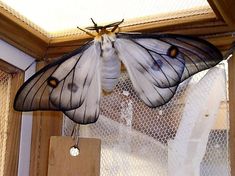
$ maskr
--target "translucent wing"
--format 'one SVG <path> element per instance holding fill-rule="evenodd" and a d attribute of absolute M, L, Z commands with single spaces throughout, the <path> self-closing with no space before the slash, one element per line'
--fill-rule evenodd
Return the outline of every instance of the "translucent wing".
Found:
<path fill-rule="evenodd" d="M 87 97 L 88 91 L 92 91 L 91 90 L 93 79 L 95 72 L 99 71 L 99 53 L 92 41 L 77 50 L 73 52 L 68 55 L 64 56 L 56 62 L 48 65 L 42 69 L 33 76 L 27 81 L 23 85 L 19 90 L 15 98 L 14 107 L 17 110 L 21 111 L 44 110 L 54 110 L 67 111 L 78 108 L 86 102 L 87 107 L 91 101 L 85 100 Z"/>
<path fill-rule="evenodd" d="M 173 45 L 177 47 L 182 55 L 185 61 L 185 67 L 184 72 L 181 79 L 181 82 L 194 74 L 206 69 L 208 69 L 216 65 L 223 60 L 223 57 L 221 53 L 215 46 L 208 42 L 204 40 L 197 38 L 187 36 L 177 35 L 163 35 L 158 39 Z"/>
<path fill-rule="evenodd" d="M 162 105 L 166 103 L 173 97 L 178 86 L 178 85 L 172 87 L 166 88 L 161 88 L 156 86 L 149 81 L 144 74 L 137 70 L 133 70 L 131 67 L 127 66 L 127 69 L 134 88 L 137 93 L 138 96 L 150 107 L 154 107 Z"/>
<path fill-rule="evenodd" d="M 155 73 L 160 80 L 156 79 L 159 87 L 167 87 L 172 86 L 181 82 L 196 73 L 201 71 L 212 67 L 219 63 L 223 58 L 223 57 L 219 50 L 214 46 L 208 42 L 204 40 L 197 38 L 188 36 L 172 34 L 156 35 L 130 34 L 118 34 L 117 37 L 121 39 L 129 39 L 134 43 L 140 46 L 140 48 L 150 55 L 149 58 L 153 58 L 155 65 L 163 67 L 159 72 Z M 179 66 L 178 67 L 174 64 L 178 62 Z M 180 67 L 183 66 L 183 71 L 182 73 Z M 177 72 L 183 75 L 175 74 Z M 158 82 L 163 81 L 163 84 Z M 179 64 L 182 61 L 182 65 Z M 175 81 L 170 80 L 174 79 Z"/>
<path fill-rule="evenodd" d="M 88 124 L 96 122 L 98 118 L 99 114 L 99 107 L 101 91 L 100 78 L 99 72 L 97 69 L 96 73 L 92 79 L 91 84 L 88 89 L 85 99 L 82 104 L 79 108 L 67 111 L 64 111 L 65 116 L 66 115 L 72 120 L 80 124 Z"/>
<path fill-rule="evenodd" d="M 178 84 L 187 78 L 196 73 L 214 66 L 220 62 L 223 58 L 220 52 L 211 44 L 203 40 L 191 37 L 187 37 L 180 35 L 153 35 L 131 34 L 117 34 L 117 39 L 114 45 L 120 58 L 126 67 L 130 76 L 132 83 L 140 98 L 150 107 L 156 107 L 165 104 L 174 94 Z"/>

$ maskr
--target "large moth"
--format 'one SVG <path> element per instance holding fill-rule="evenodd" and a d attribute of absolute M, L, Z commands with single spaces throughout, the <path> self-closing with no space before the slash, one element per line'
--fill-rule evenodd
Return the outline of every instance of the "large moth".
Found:
<path fill-rule="evenodd" d="M 76 123 L 83 124 L 95 123 L 99 116 L 99 106 L 101 95 L 101 91 L 111 92 L 117 84 L 120 73 L 121 62 L 125 65 L 134 89 L 141 100 L 148 106 L 154 108 L 165 104 L 173 97 L 179 84 L 189 77 L 198 72 L 212 67 L 219 63 L 223 58 L 219 50 L 207 41 L 197 38 L 188 36 L 172 34 L 152 34 L 130 33 L 123 33 L 115 32 L 122 21 L 103 26 L 99 26 L 92 20 L 95 26 L 86 28 L 88 30 L 95 30 L 96 34 L 85 31 L 90 35 L 92 35 L 94 39 L 88 42 L 81 47 L 70 53 L 63 56 L 53 63 L 46 66 L 36 73 L 22 85 L 15 98 L 14 108 L 19 111 L 50 110 L 57 110 L 61 111 Z"/>

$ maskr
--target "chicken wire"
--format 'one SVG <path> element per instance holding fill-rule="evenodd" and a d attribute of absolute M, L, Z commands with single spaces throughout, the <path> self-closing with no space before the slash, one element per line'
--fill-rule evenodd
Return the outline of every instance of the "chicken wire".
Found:
<path fill-rule="evenodd" d="M 0 70 L 0 176 L 4 176 L 5 157 L 6 147 L 7 136 L 8 122 L 9 107 L 10 99 L 10 93 L 11 79 L 11 75 L 4 72 Z"/>
<path fill-rule="evenodd" d="M 112 93 L 102 97 L 101 106 L 101 114 L 98 121 L 94 124 L 83 126 L 80 129 L 80 137 L 89 137 L 100 138 L 102 142 L 101 151 L 101 176 L 172 176 L 230 176 L 228 148 L 228 112 L 226 90 L 227 92 L 225 68 L 224 63 L 218 67 L 213 68 L 209 71 L 204 71 L 197 74 L 180 84 L 174 97 L 166 104 L 157 108 L 149 108 L 137 97 L 127 73 L 123 72 L 116 87 Z M 65 117 L 63 125 L 63 135 L 70 135 L 74 125 L 72 121 Z"/>

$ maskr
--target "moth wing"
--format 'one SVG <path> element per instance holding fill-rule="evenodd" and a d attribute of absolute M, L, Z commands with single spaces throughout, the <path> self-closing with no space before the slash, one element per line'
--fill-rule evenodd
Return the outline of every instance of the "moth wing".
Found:
<path fill-rule="evenodd" d="M 100 111 L 99 107 L 100 103 L 101 90 L 100 75 L 99 70 L 98 68 L 92 79 L 91 84 L 88 89 L 85 99 L 81 105 L 81 106 L 75 109 L 67 111 L 64 111 L 65 116 L 66 115 L 72 120 L 77 123 L 82 124 L 88 124 L 96 122 L 99 116 L 99 111 Z"/>
<path fill-rule="evenodd" d="M 132 34 L 121 34 L 117 36 L 121 39 L 121 38 L 130 39 L 150 53 L 155 53 L 154 59 L 155 58 L 156 62 L 163 63 L 162 65 L 170 65 L 167 67 L 163 67 L 157 75 L 159 79 L 165 83 L 158 83 L 157 87 L 168 87 L 173 86 L 178 83 L 183 81 L 194 74 L 204 70 L 212 67 L 216 65 L 224 59 L 221 53 L 215 46 L 208 42 L 202 39 L 194 37 L 181 35 L 172 34 L 154 35 Z M 171 60 L 177 60 L 182 62 L 184 69 L 182 74 L 181 69 L 173 65 L 176 64 Z M 177 83 L 178 79 L 174 73 L 174 70 L 181 73 L 181 79 Z M 164 57 L 167 63 L 162 62 L 163 59 L 159 60 L 159 57 Z M 177 81 L 168 81 L 169 77 Z M 169 57 L 172 53 L 176 57 Z"/>
<path fill-rule="evenodd" d="M 76 108 L 80 106 L 83 102 L 86 96 L 87 91 L 91 83 L 91 81 L 95 71 L 94 71 L 98 64 L 99 60 L 97 56 L 93 42 L 89 42 L 77 50 L 69 54 L 64 56 L 57 61 L 44 67 L 24 83 L 17 93 L 14 103 L 14 109 L 21 111 L 44 110 L 60 110 L 64 111 Z"/>
<path fill-rule="evenodd" d="M 213 67 L 223 60 L 223 56 L 219 50 L 213 45 L 205 40 L 198 38 L 188 36 L 178 35 L 171 35 L 167 34 L 169 35 L 162 35 L 159 39 L 165 42 L 166 42 L 175 46 L 179 49 L 179 52 L 183 57 L 185 61 L 185 67 L 184 72 L 181 79 L 181 83 L 183 81 L 194 74 L 199 72 L 210 68 Z"/>
<path fill-rule="evenodd" d="M 132 83 L 135 90 L 140 98 L 150 107 L 156 107 L 166 103 L 172 98 L 177 88 L 178 84 L 174 86 L 163 88 L 156 86 L 162 82 L 158 81 L 156 84 L 155 75 L 151 75 L 158 70 L 156 69 L 152 69 L 153 62 L 153 58 L 150 56 L 148 52 L 143 49 L 138 45 L 130 40 L 124 39 L 117 40 L 115 43 L 115 47 L 117 51 L 119 57 L 126 67 Z M 182 62 L 178 62 L 177 67 L 182 70 L 178 73 L 183 72 L 183 66 Z M 179 81 L 181 77 L 177 76 L 176 71 L 174 75 Z M 170 69 L 168 65 L 167 67 L 166 69 Z M 174 81 L 174 79 L 171 80 Z"/>
<path fill-rule="evenodd" d="M 157 107 L 167 103 L 174 95 L 178 86 L 178 85 L 172 87 L 166 88 L 161 88 L 156 86 L 150 82 L 146 76 L 137 70 L 131 70 L 133 69 L 127 66 L 127 68 L 131 81 L 136 92 L 140 99 L 144 101 L 144 103 L 148 105 L 150 107 Z"/>
<path fill-rule="evenodd" d="M 169 101 L 174 94 L 179 83 L 196 73 L 214 66 L 220 62 L 223 58 L 220 52 L 212 45 L 205 41 L 196 38 L 186 37 L 179 35 L 155 35 L 147 36 L 139 34 L 119 34 L 117 38 L 115 45 L 118 55 L 126 67 L 131 79 L 133 85 L 140 98 L 150 107 L 156 107 L 164 104 Z"/>

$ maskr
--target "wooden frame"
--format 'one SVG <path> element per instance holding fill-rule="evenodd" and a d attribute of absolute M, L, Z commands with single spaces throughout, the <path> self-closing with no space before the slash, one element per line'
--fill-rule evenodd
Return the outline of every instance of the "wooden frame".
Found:
<path fill-rule="evenodd" d="M 208 40 L 215 45 L 222 51 L 226 51 L 232 44 L 235 40 L 233 33 L 235 30 L 235 13 L 233 12 L 235 8 L 235 4 L 234 0 L 208 0 L 209 3 L 217 16 L 211 13 L 201 15 L 169 20 L 124 27 L 122 31 L 161 32 L 174 33 L 194 35 L 206 38 Z M 86 35 L 82 35 L 52 38 L 51 38 L 41 33 L 37 30 L 31 27 L 4 9 L 0 7 L 0 39 L 4 40 L 28 54 L 40 60 L 57 57 L 74 49 L 80 46 L 90 38 Z M 35 112 L 33 121 L 32 144 L 31 158 L 30 175 L 37 176 L 46 175 L 47 167 L 49 140 L 50 136 L 55 135 L 59 135 L 61 132 L 62 117 L 61 113 L 45 112 Z M 235 124 L 235 116 L 235 94 L 234 96 L 235 88 L 234 76 L 235 72 L 235 56 L 229 63 L 229 88 L 230 110 L 230 121 L 231 125 L 230 132 L 230 147 L 232 175 L 235 175 Z M 53 118 L 45 117 L 46 116 L 53 116 Z M 10 171 L 9 174 L 16 171 Z M 19 78 L 16 78 L 16 83 Z"/>
<path fill-rule="evenodd" d="M 231 174 L 232 176 L 235 175 L 235 81 L 234 77 L 235 73 L 235 53 L 234 51 L 233 56 L 229 61 L 228 67 L 229 71 L 229 91 L 229 108 L 230 126 L 229 137 L 230 155 L 231 170 Z"/>
<path fill-rule="evenodd" d="M 20 141 L 21 120 L 21 113 L 14 111 L 13 107 L 13 103 L 15 95 L 17 91 L 22 84 L 24 80 L 24 73 L 18 69 L 11 65 L 1 60 L 0 61 L 0 69 L 12 75 L 11 87 L 10 92 L 10 103 L 9 114 L 8 135 L 6 145 L 6 154 L 5 159 L 6 157 L 5 163 L 4 176 L 17 176 L 18 172 L 19 151 Z"/>
<path fill-rule="evenodd" d="M 89 39 L 89 36 L 83 34 L 79 35 L 66 36 L 62 37 L 51 38 L 34 28 L 24 22 L 2 7 L 0 7 L 0 38 L 15 46 L 23 51 L 28 54 L 38 59 L 41 59 L 57 57 L 61 55 L 71 51 L 80 46 Z M 220 37 L 223 41 L 223 36 L 222 34 L 235 31 L 235 16 L 232 9 L 235 9 L 234 0 L 208 0 L 208 1 L 215 13 L 207 13 L 195 15 L 191 15 L 180 18 L 149 22 L 136 25 L 128 26 L 128 25 L 122 28 L 122 31 L 126 32 L 127 31 L 156 32 L 160 32 L 188 34 L 192 35 L 203 36 L 210 36 L 213 38 L 215 34 L 221 34 Z M 227 47 L 230 43 L 226 43 Z M 212 43 L 217 46 L 217 43 Z"/>

